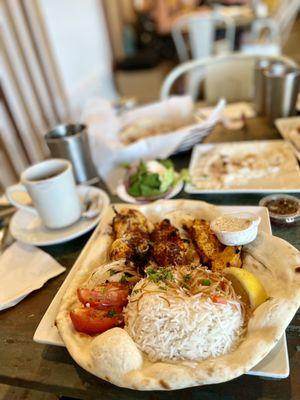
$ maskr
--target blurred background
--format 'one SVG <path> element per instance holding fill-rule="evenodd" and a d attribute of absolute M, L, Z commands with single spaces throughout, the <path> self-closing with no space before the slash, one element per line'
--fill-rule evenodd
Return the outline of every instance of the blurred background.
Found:
<path fill-rule="evenodd" d="M 300 21 L 298 17 L 300 0 L 229 0 L 225 1 L 165 0 L 4 0 L 0 2 L 1 54 L 0 81 L 0 185 L 2 189 L 18 180 L 19 173 L 27 166 L 48 156 L 48 150 L 43 135 L 57 124 L 79 120 L 83 109 L 88 99 L 97 96 L 113 102 L 116 106 L 142 104 L 158 100 L 162 83 L 167 74 L 177 65 L 187 60 L 238 51 L 249 54 L 286 55 L 300 63 Z M 178 82 L 173 92 L 180 93 L 187 92 L 186 82 Z"/>

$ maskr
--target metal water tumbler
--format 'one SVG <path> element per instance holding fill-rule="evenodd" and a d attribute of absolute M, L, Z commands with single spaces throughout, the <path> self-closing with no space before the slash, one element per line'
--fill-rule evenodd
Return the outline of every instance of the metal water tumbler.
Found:
<path fill-rule="evenodd" d="M 257 115 L 262 116 L 266 115 L 266 82 L 265 71 L 273 71 L 277 73 L 283 73 L 287 66 L 281 61 L 276 61 L 268 59 L 260 59 L 255 63 L 254 76 L 254 104 Z"/>
<path fill-rule="evenodd" d="M 68 159 L 72 164 L 75 177 L 77 183 L 84 183 L 89 184 L 96 183 L 99 179 L 92 161 L 88 140 L 87 130 L 87 126 L 83 124 L 68 124 L 66 125 L 59 125 L 45 135 L 45 139 L 50 151 L 52 157 Z"/>
<path fill-rule="evenodd" d="M 300 79 L 300 70 L 296 68 L 286 68 L 283 72 L 280 68 L 271 69 L 264 72 L 265 80 L 266 102 L 266 116 L 272 124 L 276 118 L 287 117 L 296 114 L 296 102 L 299 91 Z"/>

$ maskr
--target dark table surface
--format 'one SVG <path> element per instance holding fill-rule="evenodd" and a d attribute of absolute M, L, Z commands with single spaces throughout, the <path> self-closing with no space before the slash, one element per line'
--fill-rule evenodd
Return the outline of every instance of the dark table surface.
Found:
<path fill-rule="evenodd" d="M 41 319 L 49 305 L 90 236 L 92 232 L 67 243 L 43 248 L 67 268 L 65 273 L 49 281 L 39 290 L 32 293 L 16 306 L 10 309 L 0 312 L 0 383 L 34 389 L 82 399 L 112 399 L 117 400 L 128 399 L 195 399 L 208 400 L 258 399 L 262 400 L 273 399 L 284 400 L 291 399 L 300 400 L 300 317 L 299 312 L 294 318 L 287 330 L 287 336 L 290 367 L 290 376 L 285 379 L 269 379 L 245 375 L 226 383 L 168 392 L 141 392 L 119 388 L 93 376 L 82 369 L 73 361 L 65 348 L 38 344 L 31 339 Z M 281 139 L 275 128 L 269 127 L 263 119 L 248 120 L 246 129 L 230 132 L 219 126 L 213 132 L 206 141 L 215 142 L 239 140 L 268 139 Z M 176 197 L 199 199 L 218 205 L 257 205 L 262 195 L 258 194 L 223 195 L 204 195 L 190 196 L 183 192 Z M 272 225 L 274 234 L 288 241 L 300 250 L 300 225 L 285 227 Z M 172 157 L 178 167 L 188 166 L 190 152 Z M 112 202 L 119 201 L 116 197 L 112 197 Z"/>

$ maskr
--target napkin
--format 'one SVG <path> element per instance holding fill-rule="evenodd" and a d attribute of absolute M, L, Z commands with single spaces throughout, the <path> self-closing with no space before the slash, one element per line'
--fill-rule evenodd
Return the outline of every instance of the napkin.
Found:
<path fill-rule="evenodd" d="M 89 141 L 93 161 L 99 174 L 108 187 L 111 193 L 115 193 L 118 182 L 124 174 L 124 168 L 120 168 L 121 164 L 133 162 L 139 160 L 149 160 L 157 158 L 163 159 L 168 157 L 176 151 L 195 129 L 201 130 L 206 136 L 208 132 L 218 120 L 220 112 L 224 105 L 222 100 L 220 105 L 215 108 L 215 112 L 211 113 L 208 119 L 173 132 L 167 134 L 144 138 L 136 142 L 129 145 L 124 145 L 119 139 L 118 134 L 121 129 L 139 119 L 166 120 L 171 120 L 179 116 L 183 119 L 194 114 L 194 105 L 192 99 L 188 96 L 175 96 L 165 100 L 140 107 L 124 113 L 119 117 L 109 103 L 103 99 L 98 98 L 90 99 L 85 108 L 81 120 L 88 125 Z"/>
<path fill-rule="evenodd" d="M 41 250 L 35 247 L 23 244 L 19 242 L 15 242 L 8 248 L 4 252 L 0 257 L 0 311 L 13 306 L 18 303 L 31 292 L 42 287 L 46 281 L 64 272 L 65 268 L 63 267 L 50 256 Z"/>

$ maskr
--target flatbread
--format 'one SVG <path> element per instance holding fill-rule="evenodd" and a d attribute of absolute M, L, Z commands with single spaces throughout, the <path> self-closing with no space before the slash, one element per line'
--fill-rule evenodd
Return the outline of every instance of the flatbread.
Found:
<path fill-rule="evenodd" d="M 80 366 L 95 375 L 118 386 L 141 390 L 168 390 L 224 382 L 240 376 L 251 369 L 269 353 L 281 337 L 300 305 L 300 252 L 284 240 L 261 232 L 255 241 L 243 248 L 244 268 L 254 273 L 262 282 L 270 298 L 255 310 L 249 321 L 246 335 L 235 351 L 219 357 L 202 361 L 150 362 L 146 355 L 141 352 L 126 331 L 120 328 L 114 328 L 93 338 L 76 332 L 68 314 L 77 302 L 76 291 L 89 277 L 93 270 L 108 261 L 108 250 L 112 241 L 110 223 L 114 215 L 113 210 L 109 209 L 97 229 L 92 239 L 78 260 L 79 269 L 63 298 L 56 321 L 59 332 L 70 354 Z M 140 206 L 120 205 L 116 208 L 137 208 L 154 223 L 168 216 L 174 224 L 179 224 L 181 218 L 187 214 L 197 218 L 212 219 L 220 214 L 219 208 L 201 201 L 174 200 L 163 200 L 147 205 Z"/>

